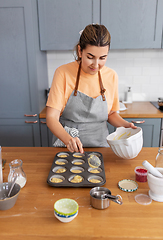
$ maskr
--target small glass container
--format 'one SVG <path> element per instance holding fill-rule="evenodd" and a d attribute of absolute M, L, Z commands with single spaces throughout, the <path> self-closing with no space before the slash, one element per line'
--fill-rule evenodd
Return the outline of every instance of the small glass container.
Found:
<path fill-rule="evenodd" d="M 158 151 L 158 153 L 156 157 L 155 166 L 156 167 L 158 167 L 163 168 L 163 147 L 160 147 Z"/>
<path fill-rule="evenodd" d="M 25 185 L 27 180 L 25 172 L 24 172 L 22 167 L 23 163 L 24 162 L 20 159 L 16 159 L 14 160 L 9 163 L 10 171 L 8 176 L 8 180 L 9 182 L 13 181 L 13 179 L 17 174 L 17 178 L 16 183 L 18 183 L 22 189 Z"/>
<path fill-rule="evenodd" d="M 147 169 L 141 166 L 139 166 L 135 168 L 135 175 L 136 173 L 135 177 L 136 181 L 141 182 L 146 182 L 147 180 Z"/>

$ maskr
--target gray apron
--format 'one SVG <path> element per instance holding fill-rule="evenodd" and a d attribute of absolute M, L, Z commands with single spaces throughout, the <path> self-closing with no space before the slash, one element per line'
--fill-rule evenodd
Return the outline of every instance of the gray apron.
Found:
<path fill-rule="evenodd" d="M 92 98 L 81 92 L 78 89 L 79 80 L 80 76 L 81 64 L 79 66 L 75 89 L 68 100 L 65 108 L 60 118 L 60 122 L 62 126 L 69 130 L 69 134 L 74 137 L 78 136 L 84 147 L 109 147 L 108 142 L 107 144 L 106 138 L 109 134 L 107 125 L 108 113 L 108 108 L 106 99 L 104 94 L 105 90 L 102 83 L 100 72 L 98 72 L 99 80 L 101 91 L 101 95 L 96 98 Z M 53 146 L 66 146 L 59 140 L 63 144 L 58 145 L 58 140 L 54 135 L 53 142 Z M 74 133 L 76 128 L 76 135 L 71 134 L 71 129 L 72 129 Z"/>

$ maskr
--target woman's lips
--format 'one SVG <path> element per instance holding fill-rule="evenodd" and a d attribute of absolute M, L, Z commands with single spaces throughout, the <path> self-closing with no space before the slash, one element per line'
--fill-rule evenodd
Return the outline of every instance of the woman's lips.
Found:
<path fill-rule="evenodd" d="M 91 71 L 97 71 L 98 69 L 97 68 L 93 68 L 89 67 Z"/>

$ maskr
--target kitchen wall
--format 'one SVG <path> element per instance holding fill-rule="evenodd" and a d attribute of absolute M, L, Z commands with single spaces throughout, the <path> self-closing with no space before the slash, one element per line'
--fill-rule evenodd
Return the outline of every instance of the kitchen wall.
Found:
<path fill-rule="evenodd" d="M 106 64 L 106 66 L 110 67 L 116 71 L 119 77 L 119 96 L 120 100 L 125 101 L 125 95 L 128 86 L 131 86 L 133 95 L 133 101 L 157 101 L 157 97 L 163 97 L 163 49 L 142 49 L 140 50 L 110 50 Z M 48 74 L 49 86 L 50 88 L 55 69 L 61 65 L 69 62 L 74 60 L 73 52 L 69 51 L 48 51 L 47 54 Z"/>

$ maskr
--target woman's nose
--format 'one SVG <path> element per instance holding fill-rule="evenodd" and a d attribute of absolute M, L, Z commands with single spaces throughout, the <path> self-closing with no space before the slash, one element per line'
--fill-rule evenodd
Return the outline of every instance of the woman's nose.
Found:
<path fill-rule="evenodd" d="M 98 66 L 98 60 L 96 59 L 94 59 L 94 63 L 92 64 L 94 64 L 94 68 L 97 68 Z"/>

